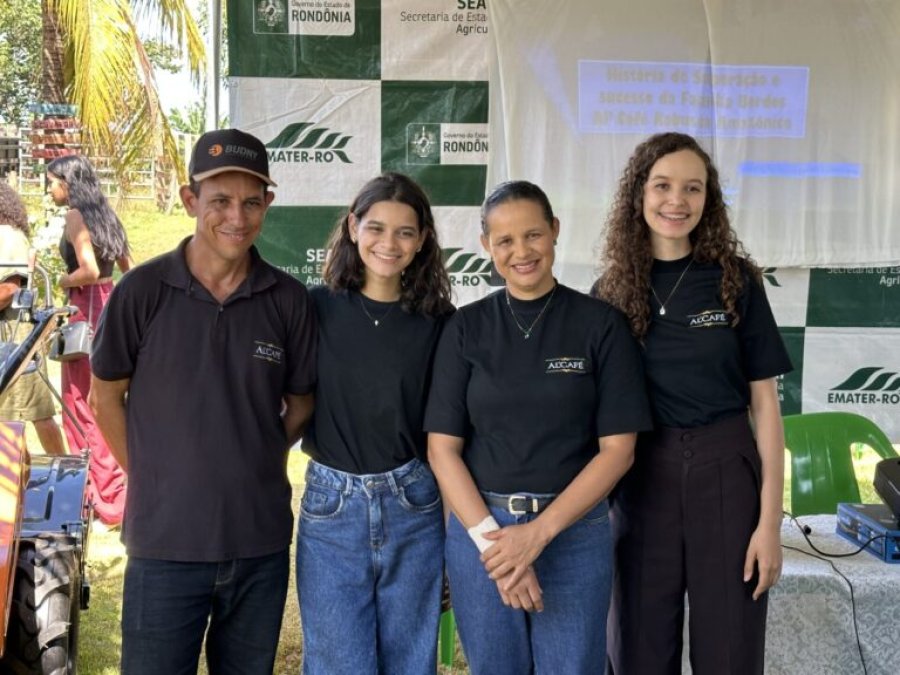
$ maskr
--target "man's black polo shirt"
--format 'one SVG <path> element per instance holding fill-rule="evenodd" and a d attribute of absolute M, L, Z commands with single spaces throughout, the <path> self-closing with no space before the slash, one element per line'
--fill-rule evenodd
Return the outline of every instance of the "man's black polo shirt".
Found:
<path fill-rule="evenodd" d="M 91 363 L 95 376 L 104 380 L 130 379 L 127 401 L 128 486 L 123 535 L 129 556 L 178 561 L 213 561 L 266 555 L 288 548 L 292 536 L 291 489 L 286 476 L 286 439 L 280 416 L 283 394 L 306 394 L 315 390 L 316 328 L 313 307 L 302 284 L 261 259 L 255 248 L 251 249 L 252 267 L 249 276 L 224 303 L 220 303 L 190 274 L 185 259 L 186 238 L 177 249 L 135 268 L 119 282 L 102 314 L 94 342 Z"/>

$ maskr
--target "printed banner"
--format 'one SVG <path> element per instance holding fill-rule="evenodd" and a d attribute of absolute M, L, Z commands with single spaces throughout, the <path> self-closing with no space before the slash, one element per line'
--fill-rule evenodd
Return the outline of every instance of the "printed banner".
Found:
<path fill-rule="evenodd" d="M 900 439 L 900 353 L 897 349 L 886 349 L 886 345 L 900 345 L 900 330 L 872 328 L 863 333 L 857 328 L 808 328 L 804 337 L 803 413 L 837 410 L 854 412 L 869 418 L 881 427 L 894 442 Z"/>
<path fill-rule="evenodd" d="M 451 80 L 455 81 L 488 80 L 487 62 L 491 47 L 488 29 L 488 15 L 485 0 L 417 0 L 414 4 L 404 0 L 383 0 L 381 12 L 382 30 L 382 77 L 387 80 Z"/>
<path fill-rule="evenodd" d="M 488 87 L 486 82 L 442 82 L 382 81 L 381 144 L 383 169 L 406 173 L 420 182 L 427 191 L 434 205 L 469 206 L 480 205 L 485 195 L 486 166 L 489 143 L 487 136 L 488 106 Z"/>
<path fill-rule="evenodd" d="M 854 269 L 825 268 L 812 270 L 810 274 L 809 307 L 806 325 L 828 327 L 900 327 L 900 267 L 869 267 Z"/>
<path fill-rule="evenodd" d="M 266 260 L 294 276 L 309 288 L 321 284 L 326 251 L 325 246 L 332 230 L 347 207 L 278 207 L 273 205 L 267 212 L 264 226 L 258 241 L 258 246 Z"/>
<path fill-rule="evenodd" d="M 380 123 L 380 82 L 353 80 L 317 80 L 262 78 L 233 78 L 231 109 L 235 125 L 259 137 L 266 144 L 272 176 L 276 183 L 276 205 L 347 205 L 357 190 L 368 180 L 381 172 Z"/>
<path fill-rule="evenodd" d="M 473 207 L 435 207 L 433 210 L 445 264 L 453 288 L 454 304 L 461 306 L 479 298 L 503 286 L 503 281 L 495 272 L 489 256 L 484 249 L 481 243 L 480 209 Z"/>
<path fill-rule="evenodd" d="M 375 79 L 380 77 L 381 18 L 379 0 L 227 0 L 229 72 L 231 76 Z M 270 95 L 277 95 L 277 90 L 272 89 Z"/>

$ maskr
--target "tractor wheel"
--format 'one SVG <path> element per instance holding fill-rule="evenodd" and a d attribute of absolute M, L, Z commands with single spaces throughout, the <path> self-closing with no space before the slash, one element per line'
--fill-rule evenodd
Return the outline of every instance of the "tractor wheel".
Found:
<path fill-rule="evenodd" d="M 0 666 L 0 671 L 23 675 L 73 675 L 76 671 L 75 659 L 79 609 L 79 567 L 74 536 L 46 532 L 33 539 L 21 540 L 7 636 L 6 652 Z"/>

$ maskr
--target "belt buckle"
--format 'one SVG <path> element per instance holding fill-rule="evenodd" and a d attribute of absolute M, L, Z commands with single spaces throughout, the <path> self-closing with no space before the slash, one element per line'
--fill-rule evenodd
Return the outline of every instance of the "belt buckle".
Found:
<path fill-rule="evenodd" d="M 509 495 L 507 502 L 507 509 L 510 514 L 515 515 L 524 515 L 528 513 L 538 513 L 538 499 L 533 497 L 528 497 L 524 495 Z M 513 505 L 513 500 L 517 499 L 524 500 L 527 508 L 523 510 L 516 509 Z M 529 511 L 527 507 L 529 499 L 531 502 L 531 510 Z"/>

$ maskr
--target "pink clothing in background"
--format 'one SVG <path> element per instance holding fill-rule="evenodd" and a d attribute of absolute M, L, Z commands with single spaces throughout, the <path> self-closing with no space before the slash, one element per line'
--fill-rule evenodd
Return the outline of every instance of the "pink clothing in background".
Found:
<path fill-rule="evenodd" d="M 121 524 L 125 503 L 126 487 L 125 474 L 114 458 L 96 423 L 87 400 L 90 385 L 91 373 L 89 359 L 84 358 L 62 363 L 62 396 L 64 404 L 72 413 L 84 432 L 83 437 L 67 414 L 63 414 L 63 426 L 67 440 L 70 454 L 79 454 L 86 444 L 90 450 L 89 477 L 89 493 L 96 513 L 102 522 L 108 525 Z M 73 322 L 87 320 L 89 316 L 94 329 L 113 288 L 112 281 L 99 284 L 69 289 L 69 302 L 80 310 L 69 320 Z"/>

